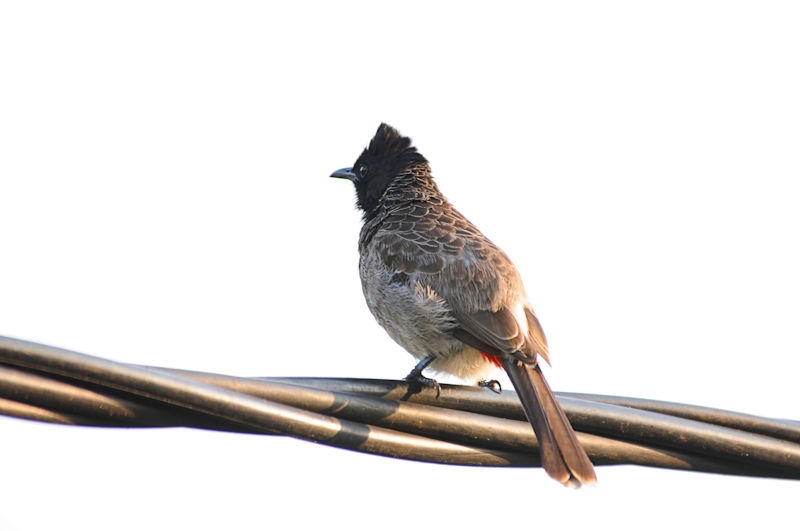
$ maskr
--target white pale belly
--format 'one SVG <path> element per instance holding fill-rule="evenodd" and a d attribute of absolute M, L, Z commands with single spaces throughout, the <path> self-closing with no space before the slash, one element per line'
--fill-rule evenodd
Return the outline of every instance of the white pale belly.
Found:
<path fill-rule="evenodd" d="M 391 279 L 393 275 L 385 270 L 367 277 L 362 266 L 362 287 L 368 307 L 378 322 L 394 340 L 419 360 L 433 354 L 436 358 L 427 369 L 437 372 L 449 374 L 471 382 L 483 380 L 496 369 L 479 351 L 454 338 L 449 331 L 455 327 L 456 323 L 445 301 L 430 289 L 409 278 L 406 282 Z"/>

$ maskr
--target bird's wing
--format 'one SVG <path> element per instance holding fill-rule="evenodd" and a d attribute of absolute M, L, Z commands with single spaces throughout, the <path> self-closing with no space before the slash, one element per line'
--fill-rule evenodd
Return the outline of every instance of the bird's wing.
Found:
<path fill-rule="evenodd" d="M 508 256 L 487 238 L 462 215 L 448 204 L 409 203 L 394 211 L 383 220 L 371 243 L 387 267 L 406 274 L 430 289 L 445 300 L 463 331 L 494 353 L 522 353 L 533 362 L 537 354 L 547 359 L 547 343 L 542 328 L 527 301 L 519 274 Z"/>
<path fill-rule="evenodd" d="M 494 312 L 487 311 L 464 312 L 453 310 L 463 332 L 455 335 L 466 343 L 486 353 L 495 355 L 504 354 L 514 354 L 523 361 L 534 362 L 539 355 L 549 363 L 549 354 L 545 336 L 537 318 L 529 308 L 525 308 L 525 323 L 521 324 L 512 311 L 507 308 Z"/>

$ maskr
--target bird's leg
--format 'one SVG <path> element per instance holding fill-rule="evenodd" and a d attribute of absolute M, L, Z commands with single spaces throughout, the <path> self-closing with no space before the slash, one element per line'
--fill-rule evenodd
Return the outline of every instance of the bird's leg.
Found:
<path fill-rule="evenodd" d="M 491 380 L 485 380 L 479 381 L 477 385 L 482 388 L 486 388 L 498 394 L 502 394 L 502 386 L 498 380 L 493 379 Z"/>
<path fill-rule="evenodd" d="M 440 385 L 436 380 L 422 376 L 422 371 L 435 359 L 435 355 L 429 355 L 418 363 L 404 379 L 410 383 L 409 390 L 411 394 L 415 394 L 421 391 L 423 385 L 426 386 L 433 387 L 436 392 L 436 397 L 438 398 L 440 394 Z"/>

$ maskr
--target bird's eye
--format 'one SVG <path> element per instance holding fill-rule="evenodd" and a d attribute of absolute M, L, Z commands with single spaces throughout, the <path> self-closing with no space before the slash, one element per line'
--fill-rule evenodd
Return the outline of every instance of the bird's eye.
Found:
<path fill-rule="evenodd" d="M 358 168 L 358 176 L 361 180 L 362 179 L 367 175 L 368 169 L 367 165 L 363 164 L 361 164 Z"/>

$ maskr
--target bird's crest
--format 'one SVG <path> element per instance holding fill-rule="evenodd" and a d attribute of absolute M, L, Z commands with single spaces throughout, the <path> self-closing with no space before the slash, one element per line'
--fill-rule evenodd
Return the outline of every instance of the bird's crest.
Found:
<path fill-rule="evenodd" d="M 381 123 L 377 130 L 368 147 L 363 152 L 361 157 L 365 159 L 376 159 L 391 160 L 393 168 L 406 168 L 421 163 L 427 163 L 427 159 L 417 151 L 416 147 L 412 146 L 411 139 L 400 134 L 396 129 L 385 123 Z"/>

